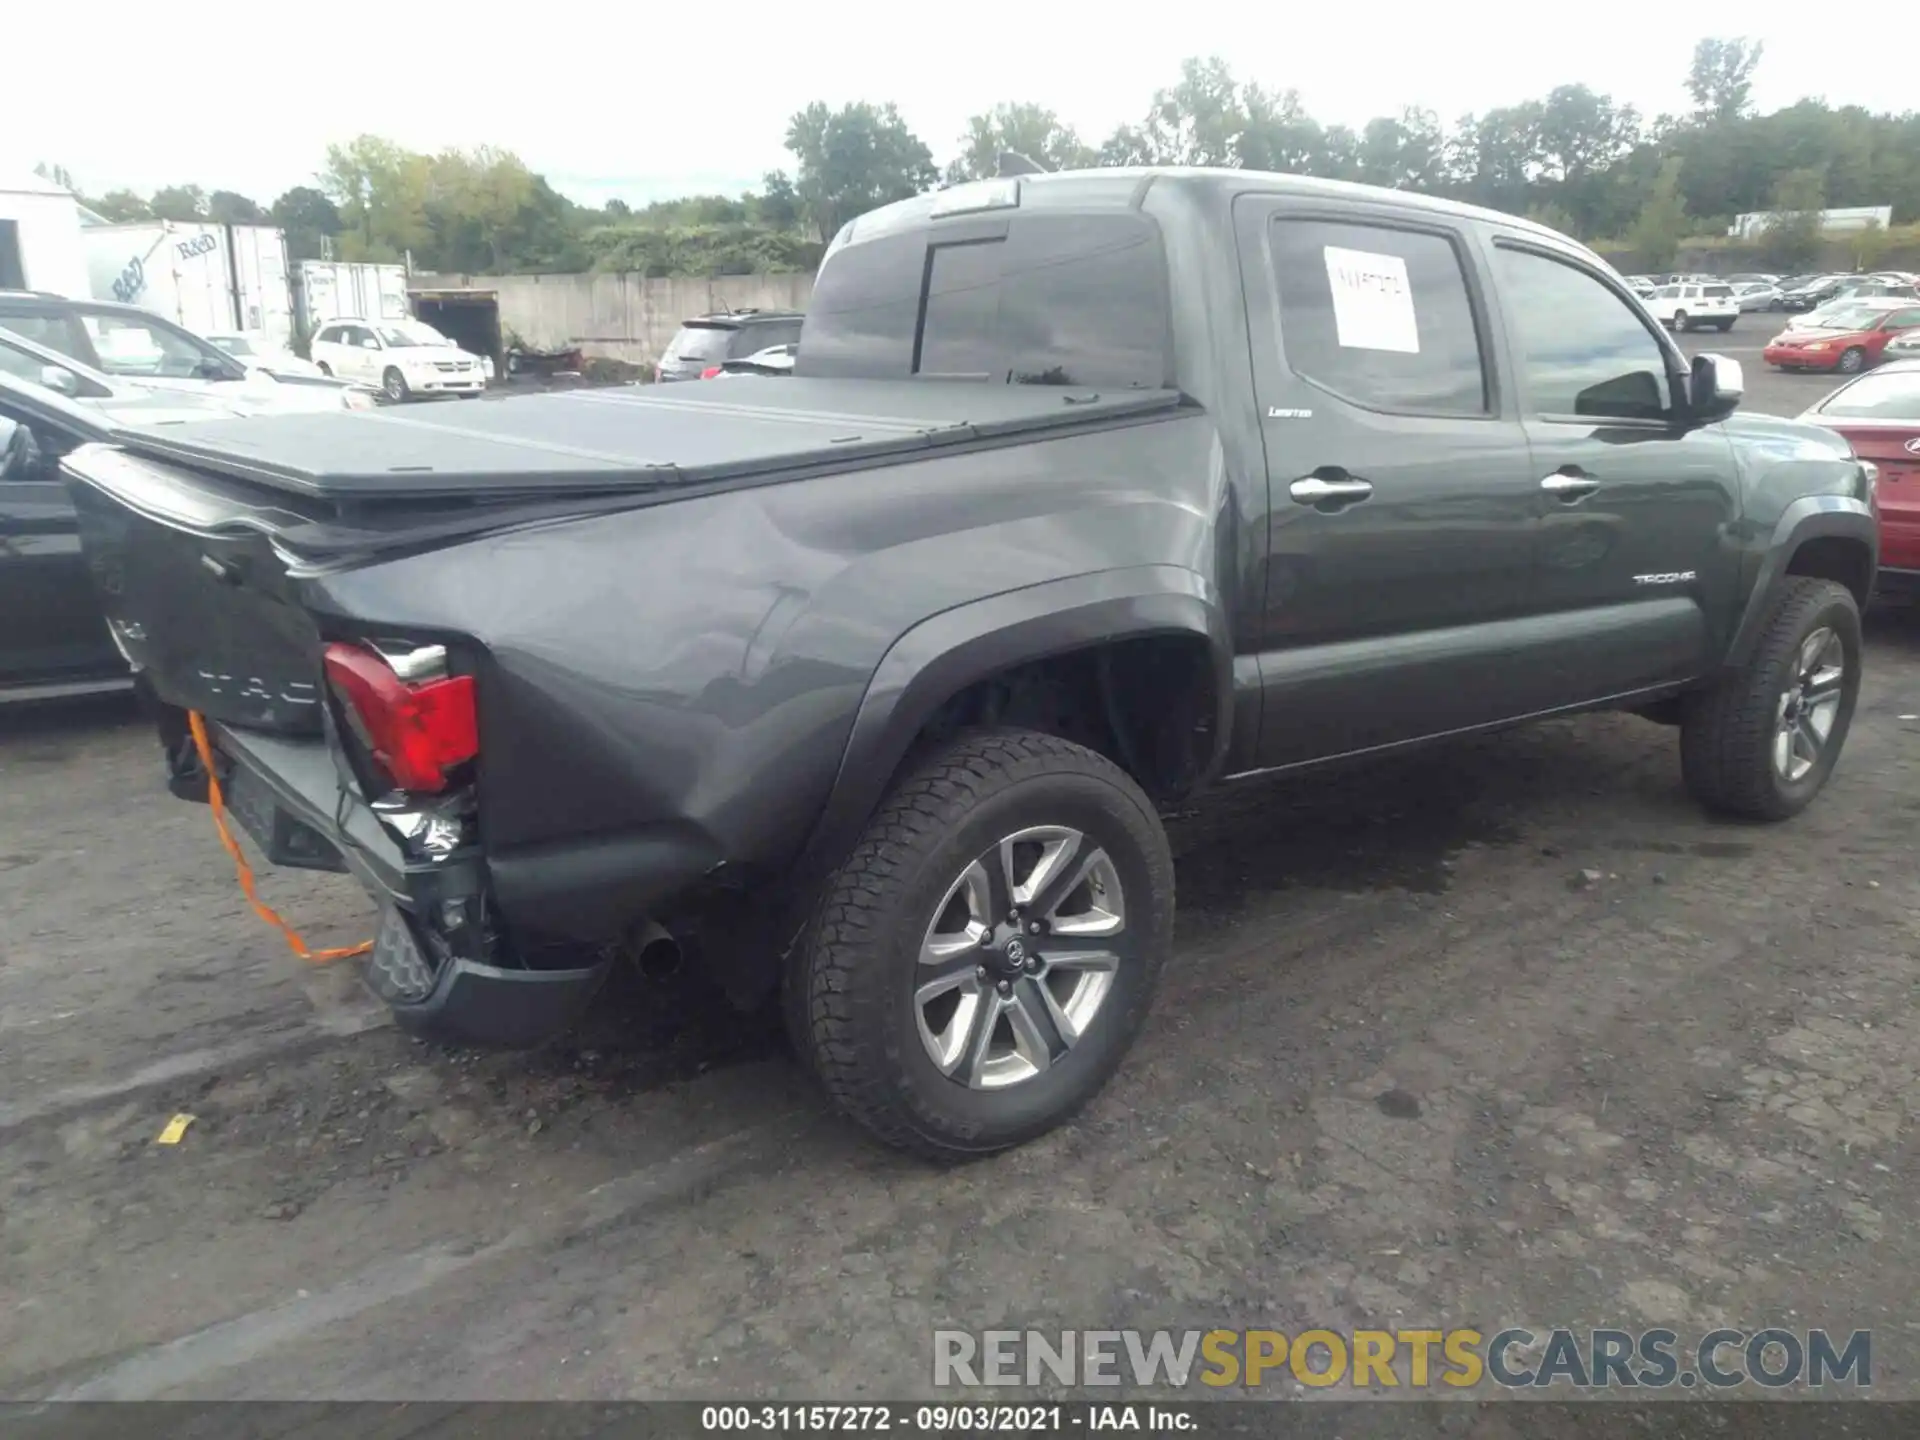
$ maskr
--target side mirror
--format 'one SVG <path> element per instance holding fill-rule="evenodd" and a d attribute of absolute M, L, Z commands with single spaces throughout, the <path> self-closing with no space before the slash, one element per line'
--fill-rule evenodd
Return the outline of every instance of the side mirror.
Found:
<path fill-rule="evenodd" d="M 40 456 L 32 431 L 28 426 L 5 416 L 0 416 L 0 480 L 24 480 L 40 478 L 35 473 Z"/>
<path fill-rule="evenodd" d="M 1744 396 L 1744 376 L 1740 362 L 1721 355 L 1706 353 L 1693 358 L 1690 382 L 1690 416 L 1698 422 L 1713 423 L 1727 418 L 1739 407 Z"/>
<path fill-rule="evenodd" d="M 70 371 L 56 365 L 45 365 L 40 372 L 40 385 L 70 398 L 78 395 L 80 388 L 77 376 Z"/>

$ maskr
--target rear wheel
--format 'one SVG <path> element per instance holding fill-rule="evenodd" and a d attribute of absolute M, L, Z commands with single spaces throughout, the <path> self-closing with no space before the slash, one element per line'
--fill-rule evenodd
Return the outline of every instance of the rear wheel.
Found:
<path fill-rule="evenodd" d="M 396 403 L 403 402 L 410 397 L 410 389 L 402 372 L 396 367 L 389 367 L 384 371 L 382 387 L 383 393 L 388 400 Z"/>
<path fill-rule="evenodd" d="M 1688 697 L 1682 725 L 1682 765 L 1685 782 L 1695 798 L 1712 810 L 1747 818 L 1778 821 L 1798 813 L 1818 794 L 1830 774 L 1846 738 L 1857 699 L 1861 673 L 1861 634 L 1858 608 L 1850 592 L 1832 581 L 1790 576 L 1775 599 L 1773 611 L 1747 663 L 1712 688 Z"/>
<path fill-rule="evenodd" d="M 1151 803 L 1127 774 L 1093 751 L 1044 733 L 997 729 L 964 738 L 908 775 L 883 803 L 854 852 L 831 880 L 787 978 L 787 1015 L 795 1043 L 838 1107 L 885 1142 L 931 1158 L 957 1160 L 1027 1142 L 1065 1121 L 1098 1091 L 1119 1064 L 1144 1019 L 1172 933 L 1174 886 L 1167 839 Z"/>
<path fill-rule="evenodd" d="M 1850 347 L 1841 354 L 1836 363 L 1836 370 L 1843 374 L 1858 374 L 1865 366 L 1865 352 L 1858 347 Z"/>
<path fill-rule="evenodd" d="M 1725 333 L 1729 332 L 1733 329 L 1736 319 L 1730 318 L 1718 323 L 1717 328 L 1721 333 Z"/>

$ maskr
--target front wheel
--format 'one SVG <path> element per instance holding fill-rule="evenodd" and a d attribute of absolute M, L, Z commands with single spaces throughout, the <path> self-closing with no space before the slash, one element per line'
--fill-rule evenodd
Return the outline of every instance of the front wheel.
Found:
<path fill-rule="evenodd" d="M 888 1144 L 942 1161 L 991 1153 L 1031 1140 L 1066 1121 L 1098 1091 L 1120 1063 L 1144 1019 L 1172 934 L 1175 879 L 1166 837 L 1152 804 L 1129 776 L 1099 754 L 1052 735 L 996 729 L 967 736 L 906 775 L 879 809 L 852 854 L 829 882 L 787 977 L 786 1013 L 795 1044 L 839 1108 Z"/>
<path fill-rule="evenodd" d="M 1691 319 L 1687 312 L 1683 310 L 1676 312 L 1672 322 L 1672 328 L 1675 333 L 1685 333 L 1691 331 Z"/>
<path fill-rule="evenodd" d="M 325 362 L 317 362 L 317 369 L 322 376 L 332 378 L 333 372 L 329 364 Z"/>
<path fill-rule="evenodd" d="M 1772 612 L 1747 662 L 1710 689 L 1688 697 L 1682 721 L 1682 772 L 1689 791 L 1705 806 L 1719 812 L 1752 819 L 1782 820 L 1802 811 L 1820 791 L 1834 767 L 1850 726 L 1860 685 L 1862 648 L 1859 610 L 1851 593 L 1837 583 L 1808 577 L 1788 577 L 1774 600 Z"/>
<path fill-rule="evenodd" d="M 402 403 L 410 397 L 410 389 L 402 372 L 396 367 L 389 367 L 384 372 L 382 386 L 382 390 L 387 400 L 393 403 Z"/>

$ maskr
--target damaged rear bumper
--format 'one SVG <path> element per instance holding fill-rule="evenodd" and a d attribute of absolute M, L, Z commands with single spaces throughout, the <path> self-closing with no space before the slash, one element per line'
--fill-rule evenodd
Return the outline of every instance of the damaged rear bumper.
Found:
<path fill-rule="evenodd" d="M 570 1024 L 606 978 L 612 959 L 569 970 L 496 964 L 498 945 L 487 941 L 487 867 L 476 849 L 432 861 L 412 859 L 347 782 L 326 740 L 275 736 L 216 725 L 210 728 L 229 812 L 276 866 L 351 872 L 379 905 L 381 919 L 363 974 L 368 984 L 391 1008 L 399 1024 L 411 1032 L 445 1042 L 520 1047 L 539 1044 Z M 197 775 L 176 771 L 169 783 L 175 793 L 194 799 Z"/>

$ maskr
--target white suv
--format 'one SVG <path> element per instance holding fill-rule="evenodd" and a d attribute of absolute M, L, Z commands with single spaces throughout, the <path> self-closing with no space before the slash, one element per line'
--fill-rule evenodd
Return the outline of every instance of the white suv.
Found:
<path fill-rule="evenodd" d="M 1677 333 L 1690 331 L 1699 326 L 1710 326 L 1723 332 L 1731 330 L 1740 314 L 1740 303 L 1731 284 L 1688 282 L 1660 286 L 1645 303 L 1654 317 Z"/>
<path fill-rule="evenodd" d="M 485 391 L 488 365 L 482 358 L 459 349 L 439 333 L 415 321 L 335 320 L 322 325 L 311 340 L 310 357 L 326 374 L 379 387 L 387 401 L 397 403 L 418 396 L 453 394 L 471 398 Z"/>

